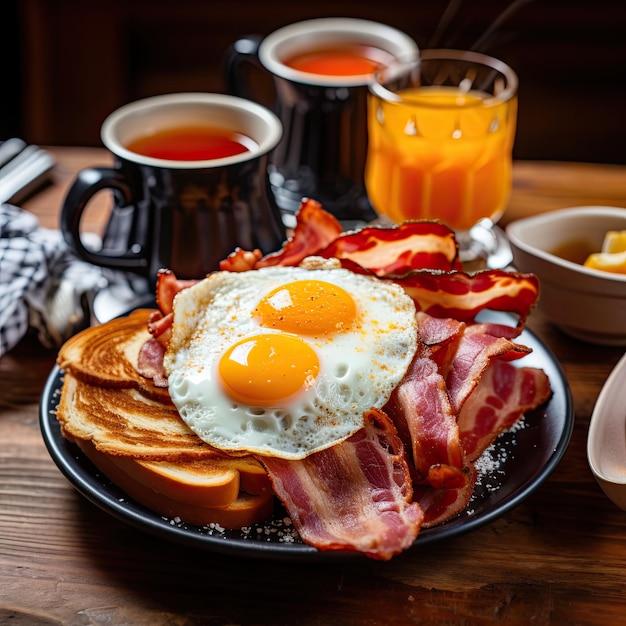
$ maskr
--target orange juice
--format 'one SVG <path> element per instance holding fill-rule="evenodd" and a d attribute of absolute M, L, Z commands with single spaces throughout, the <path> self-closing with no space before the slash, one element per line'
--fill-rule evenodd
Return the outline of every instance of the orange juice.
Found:
<path fill-rule="evenodd" d="M 376 210 L 397 222 L 409 219 L 438 219 L 457 230 L 468 230 L 482 218 L 497 219 L 504 211 L 511 189 L 511 155 L 516 123 L 516 98 L 505 101 L 490 98 L 478 92 L 463 92 L 455 87 L 413 87 L 399 92 L 397 101 L 385 101 L 372 94 L 368 109 L 369 149 L 366 170 L 366 185 L 369 197 Z"/>

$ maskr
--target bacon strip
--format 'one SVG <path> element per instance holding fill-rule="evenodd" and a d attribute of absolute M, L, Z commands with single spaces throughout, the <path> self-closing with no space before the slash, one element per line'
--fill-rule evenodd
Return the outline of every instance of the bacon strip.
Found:
<path fill-rule="evenodd" d="M 221 261 L 219 266 L 221 271 L 242 272 L 254 269 L 259 261 L 262 257 L 262 253 L 258 248 L 253 251 L 248 251 L 238 248 L 229 254 L 227 258 Z"/>
<path fill-rule="evenodd" d="M 413 272 L 401 277 L 393 277 L 394 282 L 400 284 L 416 303 L 417 308 L 435 317 L 450 318 L 467 322 L 473 321 L 481 310 L 487 309 L 516 313 L 519 317 L 518 326 L 523 327 L 525 321 L 536 301 L 539 293 L 539 283 L 537 277 L 531 274 L 525 274 L 500 270 L 486 270 L 470 275 L 460 272 L 441 273 L 422 271 Z"/>
<path fill-rule="evenodd" d="M 455 488 L 442 489 L 427 485 L 415 485 L 414 500 L 419 503 L 424 513 L 423 529 L 441 524 L 457 515 L 466 508 L 472 496 L 477 472 L 471 463 L 465 469 L 464 481 L 461 485 Z"/>
<path fill-rule="evenodd" d="M 404 378 L 396 388 L 384 409 L 397 425 L 399 432 L 409 436 L 404 440 L 405 446 L 411 450 L 416 482 L 432 482 L 439 486 L 457 487 L 464 482 L 462 472 L 464 465 L 463 453 L 459 439 L 457 417 L 449 400 L 444 379 L 431 357 L 431 350 L 420 342 L 414 359 Z M 442 481 L 442 466 L 447 466 L 446 478 Z"/>
<path fill-rule="evenodd" d="M 419 346 L 414 359 L 404 378 L 394 391 L 385 409 L 396 424 L 406 447 L 412 451 L 416 480 L 430 483 L 458 487 L 463 480 L 454 471 L 462 471 L 466 465 L 460 442 L 457 421 L 461 407 L 477 386 L 482 375 L 494 358 L 512 359 L 527 354 L 530 350 L 505 338 L 489 334 L 496 326 L 477 324 L 468 326 L 454 319 L 436 319 L 423 312 L 417 312 Z M 446 468 L 446 473 L 442 479 L 442 466 Z"/>
<path fill-rule="evenodd" d="M 490 331 L 500 328 L 494 325 L 471 324 L 458 324 L 456 337 L 448 337 L 445 342 L 434 347 L 433 358 L 438 365 L 440 372 L 445 380 L 448 395 L 454 412 L 457 416 L 464 403 L 473 391 L 490 363 L 496 358 L 510 360 L 520 358 L 531 351 L 528 347 L 511 342 L 508 338 L 492 335 Z M 418 313 L 418 321 L 424 319 L 424 314 Z M 450 320 L 451 325 L 455 325 L 455 320 Z"/>
<path fill-rule="evenodd" d="M 465 403 L 459 417 L 459 434 L 462 445 L 469 460 L 475 461 L 502 431 L 513 426 L 523 414 L 539 406 L 547 401 L 552 393 L 547 375 L 542 370 L 528 367 L 518 368 L 505 361 L 494 361 L 482 377 L 476 388 Z"/>
<path fill-rule="evenodd" d="M 318 256 L 348 260 L 380 276 L 389 276 L 395 274 L 404 274 L 414 270 L 450 271 L 461 267 L 458 255 L 458 247 L 453 230 L 441 223 L 431 220 L 413 221 L 390 227 L 374 226 L 343 234 L 340 223 L 330 214 L 323 210 L 319 202 L 309 199 L 304 199 L 296 215 L 296 228 L 281 250 L 261 257 L 259 250 L 251 251 L 236 250 L 226 259 L 220 263 L 220 269 L 227 271 L 245 271 L 273 265 L 298 265 L 306 256 Z"/>
<path fill-rule="evenodd" d="M 440 349 L 446 346 L 451 342 L 457 340 L 460 333 L 465 326 L 464 323 L 448 318 L 437 318 L 423 312 L 418 311 L 416 317 L 418 324 L 420 341 L 425 345 L 434 348 Z"/>
<path fill-rule="evenodd" d="M 458 421 L 460 441 L 468 464 L 464 485 L 451 489 L 441 488 L 431 485 L 416 485 L 414 489 L 414 500 L 418 502 L 424 511 L 424 528 L 438 525 L 452 518 L 466 508 L 472 496 L 477 472 L 473 464 L 504 430 L 512 427 L 525 413 L 538 407 L 549 399 L 551 392 L 548 378 L 543 371 L 535 368 L 518 368 L 506 361 L 494 360 L 481 378 L 478 384 L 463 406 Z"/>
<path fill-rule="evenodd" d="M 156 282 L 156 305 L 164 316 L 173 312 L 173 304 L 174 298 L 178 292 L 185 288 L 196 284 L 199 280 L 185 280 L 177 278 L 173 271 L 166 269 L 162 269 L 157 273 Z"/>
<path fill-rule="evenodd" d="M 299 461 L 288 461 L 272 457 L 258 457 L 268 471 L 276 493 L 283 503 L 303 540 L 321 550 L 357 550 L 375 559 L 387 560 L 410 546 L 417 537 L 424 515 L 418 504 L 412 502 L 412 488 L 402 444 L 389 418 L 382 411 L 372 410 L 365 415 L 365 426 L 346 441 Z"/>
<path fill-rule="evenodd" d="M 472 463 L 507 425 L 511 425 L 529 408 L 544 400 L 550 384 L 536 376 L 528 380 L 524 369 L 519 372 L 507 361 L 527 354 L 530 350 L 497 333 L 511 334 L 509 329 L 496 324 L 465 324 L 456 320 L 434 318 L 423 312 L 417 312 L 419 343 L 415 359 L 404 378 L 394 391 L 385 409 L 396 425 L 406 448 L 412 450 L 412 471 L 416 486 L 417 499 L 423 507 L 428 525 L 439 523 L 455 515 L 466 506 L 472 493 L 474 478 Z M 463 436 L 460 431 L 459 414 L 466 404 L 467 409 L 463 416 Z M 512 392 L 517 387 L 508 381 L 515 381 L 520 387 L 516 394 Z M 532 381 L 545 384 L 532 387 Z"/>
<path fill-rule="evenodd" d="M 405 274 L 414 270 L 423 269 L 449 271 L 460 267 L 458 256 L 458 247 L 453 230 L 437 221 L 422 221 L 406 222 L 398 226 L 382 228 L 373 226 L 341 235 L 325 248 L 315 253 L 326 258 L 348 259 L 380 276 L 388 276 L 392 274 Z"/>
<path fill-rule="evenodd" d="M 292 235 L 280 251 L 266 255 L 256 263 L 255 268 L 278 265 L 297 266 L 305 257 L 314 255 L 320 250 L 326 247 L 342 233 L 342 226 L 334 216 L 323 210 L 319 202 L 311 199 L 304 199 L 296 215 L 297 222 Z"/>
<path fill-rule="evenodd" d="M 165 352 L 165 347 L 158 339 L 152 338 L 143 343 L 138 354 L 137 370 L 140 375 L 148 379 L 152 379 L 155 386 L 162 388 L 168 387 L 168 380 L 163 365 L 163 359 Z"/>

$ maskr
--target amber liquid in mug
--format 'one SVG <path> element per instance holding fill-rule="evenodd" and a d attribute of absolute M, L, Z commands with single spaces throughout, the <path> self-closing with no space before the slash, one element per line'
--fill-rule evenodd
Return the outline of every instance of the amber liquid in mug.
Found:
<path fill-rule="evenodd" d="M 367 75 L 371 74 L 381 67 L 390 63 L 394 59 L 393 55 L 377 47 L 364 45 L 347 45 L 315 49 L 295 55 L 282 61 L 285 65 L 299 71 L 320 75 L 331 76 L 348 76 Z"/>
<path fill-rule="evenodd" d="M 235 132 L 207 126 L 189 126 L 166 129 L 134 140 L 126 145 L 127 149 L 138 154 L 149 157 L 167 160 L 184 161 L 195 161 L 219 159 L 247 152 L 256 144 L 251 138 Z"/>

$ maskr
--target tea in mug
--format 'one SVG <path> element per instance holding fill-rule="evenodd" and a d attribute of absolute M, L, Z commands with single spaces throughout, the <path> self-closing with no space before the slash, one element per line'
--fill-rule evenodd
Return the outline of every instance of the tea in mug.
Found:
<path fill-rule="evenodd" d="M 127 144 L 126 148 L 131 151 L 144 156 L 166 160 L 185 161 L 198 161 L 219 159 L 237 155 L 248 151 L 258 145 L 250 137 L 233 131 L 206 126 L 189 126 L 166 129 L 135 139 Z"/>
<path fill-rule="evenodd" d="M 354 44 L 356 45 L 337 46 L 326 48 L 320 48 L 300 53 L 282 61 L 285 65 L 295 70 L 319 75 L 334 76 L 349 76 L 368 75 L 373 73 L 381 67 L 389 64 L 395 58 L 392 54 L 374 46 Z"/>

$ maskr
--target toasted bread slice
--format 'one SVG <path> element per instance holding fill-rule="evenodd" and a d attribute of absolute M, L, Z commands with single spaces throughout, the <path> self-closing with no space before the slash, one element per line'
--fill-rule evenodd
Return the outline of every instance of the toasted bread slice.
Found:
<path fill-rule="evenodd" d="M 121 388 L 134 388 L 149 396 L 165 404 L 172 404 L 167 388 L 155 386 L 152 380 L 141 375 L 137 368 L 139 353 L 142 347 L 151 337 L 148 328 L 148 320 L 154 309 L 138 309 L 126 317 L 117 318 L 104 324 L 88 328 L 69 339 L 60 349 L 56 362 L 62 370 L 70 372 L 76 377 L 84 382 L 102 387 Z"/>
<path fill-rule="evenodd" d="M 235 498 L 225 506 L 213 506 L 207 503 L 177 499 L 175 491 L 165 494 L 139 480 L 132 465 L 127 464 L 128 458 L 119 463 L 120 459 L 99 452 L 90 441 L 78 440 L 77 444 L 83 452 L 105 476 L 124 491 L 130 497 L 138 503 L 163 516 L 170 518 L 178 518 L 187 523 L 201 526 L 215 524 L 227 529 L 239 529 L 264 520 L 272 515 L 274 504 L 274 494 L 270 491 L 260 495 L 253 495 L 242 492 L 237 493 Z M 188 484 L 181 478 L 186 470 L 182 465 L 179 469 L 182 485 Z M 199 494 L 192 488 L 195 496 Z M 187 494 L 181 492 L 182 498 Z"/>
<path fill-rule="evenodd" d="M 141 482 L 157 491 L 183 499 L 190 503 L 208 503 L 212 506 L 223 506 L 236 498 L 240 489 L 252 494 L 261 494 L 271 492 L 270 480 L 260 463 L 251 456 L 231 456 L 213 448 L 198 438 L 180 418 L 175 408 L 149 399 L 132 389 L 115 389 L 90 385 L 76 378 L 70 373 L 65 373 L 63 387 L 57 410 L 57 417 L 65 437 L 76 443 L 89 440 L 99 452 L 109 455 L 128 472 L 132 474 Z"/>
<path fill-rule="evenodd" d="M 271 483 L 266 472 L 256 460 L 250 457 L 221 458 L 174 462 L 145 461 L 122 457 L 110 457 L 115 464 L 138 482 L 170 499 L 186 502 L 191 505 L 212 506 L 225 506 L 237 499 L 240 490 L 253 495 L 272 493 Z"/>
<path fill-rule="evenodd" d="M 66 371 L 60 399 L 57 409 L 57 416 L 64 435 L 82 440 L 92 440 L 99 451 L 109 454 L 147 460 L 174 461 L 207 458 L 225 458 L 224 454 L 208 445 L 198 438 L 181 419 L 174 406 L 149 399 L 134 389 L 112 388 L 87 383 Z"/>
<path fill-rule="evenodd" d="M 140 310 L 128 316 L 85 330 L 68 341 L 60 350 L 57 362 L 63 370 L 63 386 L 57 409 L 57 417 L 64 436 L 78 445 L 102 472 L 136 501 L 158 513 L 196 524 L 214 523 L 233 529 L 259 521 L 271 514 L 274 498 L 270 479 L 261 464 L 250 455 L 230 455 L 214 448 L 204 442 L 182 421 L 165 388 L 156 388 L 150 379 L 144 378 L 137 370 L 138 355 L 144 343 L 152 338 L 146 327 L 152 310 Z"/>

